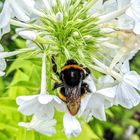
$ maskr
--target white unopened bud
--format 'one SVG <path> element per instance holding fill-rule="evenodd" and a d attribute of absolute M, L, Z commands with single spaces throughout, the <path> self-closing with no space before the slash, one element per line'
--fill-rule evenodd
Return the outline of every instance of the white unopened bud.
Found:
<path fill-rule="evenodd" d="M 57 22 L 62 22 L 63 20 L 63 14 L 60 12 L 59 11 L 56 15 L 56 17 L 55 17 Z"/>
<path fill-rule="evenodd" d="M 34 40 L 32 41 L 36 40 L 37 36 L 37 34 L 33 31 L 22 31 L 18 33 L 18 35 L 27 40 Z"/>
<path fill-rule="evenodd" d="M 79 38 L 79 34 L 76 30 L 73 34 L 73 36 L 77 38 L 78 36 Z"/>

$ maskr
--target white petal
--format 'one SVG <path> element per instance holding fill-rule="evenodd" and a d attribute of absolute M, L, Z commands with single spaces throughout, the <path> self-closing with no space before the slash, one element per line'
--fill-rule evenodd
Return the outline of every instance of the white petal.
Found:
<path fill-rule="evenodd" d="M 134 23 L 133 19 L 128 16 L 125 14 L 121 16 L 115 21 L 117 22 L 118 20 L 117 26 L 118 28 L 123 29 L 129 30 L 133 29 L 134 25 Z"/>
<path fill-rule="evenodd" d="M 104 104 L 104 99 L 102 97 L 98 96 L 93 96 L 93 97 L 90 101 L 89 106 L 91 106 L 92 110 L 91 114 L 96 118 L 100 120 L 101 120 L 105 121 L 106 119 L 105 111 Z"/>
<path fill-rule="evenodd" d="M 52 8 L 48 0 L 43 0 L 43 2 L 45 6 L 48 11 L 51 11 Z"/>
<path fill-rule="evenodd" d="M 134 88 L 123 82 L 123 83 L 120 84 L 117 89 L 115 101 L 114 103 L 117 105 L 119 104 L 124 107 L 129 109 L 139 104 L 140 102 L 140 96 L 136 91 Z"/>
<path fill-rule="evenodd" d="M 3 27 L 2 31 L 2 35 L 6 34 L 6 33 L 10 32 L 10 22 L 7 26 Z"/>
<path fill-rule="evenodd" d="M 24 9 L 21 9 L 23 8 L 19 5 L 18 4 L 16 0 L 12 0 L 11 4 L 14 14 L 15 17 L 16 15 L 16 18 L 22 21 L 26 22 L 30 20 L 30 19 L 25 13 Z"/>
<path fill-rule="evenodd" d="M 67 112 L 64 116 L 63 120 L 64 130 L 65 133 L 68 138 L 75 137 L 77 137 L 81 132 L 81 128 L 80 124 L 77 119 L 73 116 L 72 116 L 68 113 Z"/>
<path fill-rule="evenodd" d="M 40 105 L 37 98 L 33 98 L 32 100 L 27 100 L 23 102 L 22 103 L 19 107 L 18 110 L 20 112 L 23 114 L 28 116 L 33 114 L 37 112 L 38 112 L 38 111 L 41 106 L 41 103 Z"/>
<path fill-rule="evenodd" d="M 115 87 L 111 87 L 102 89 L 96 91 L 95 96 L 97 94 L 101 95 L 106 99 L 110 101 L 111 101 L 115 98 L 116 92 L 116 86 L 113 86 Z"/>
<path fill-rule="evenodd" d="M 132 0 L 131 2 L 131 6 L 126 12 L 126 14 L 132 18 L 135 22 L 134 31 L 135 33 L 140 34 L 140 26 L 139 28 L 140 20 L 140 1 L 138 0 Z"/>
<path fill-rule="evenodd" d="M 36 117 L 40 119 L 52 119 L 54 116 L 54 108 L 52 104 L 49 104 L 45 105 L 40 105 L 40 107 L 35 113 Z"/>
<path fill-rule="evenodd" d="M 114 81 L 114 79 L 109 75 L 105 75 L 107 76 L 101 76 L 98 80 L 99 85 L 100 84 L 104 84 L 113 83 Z"/>
<path fill-rule="evenodd" d="M 53 99 L 53 96 L 52 95 L 44 94 L 40 94 L 38 98 L 38 101 L 42 104 L 46 104 L 50 103 Z"/>
<path fill-rule="evenodd" d="M 86 108 L 88 103 L 90 99 L 92 94 L 89 94 L 87 95 L 81 99 L 81 104 L 80 108 L 78 112 L 78 116 L 80 117 L 83 113 Z"/>
<path fill-rule="evenodd" d="M 88 123 L 93 117 L 90 109 L 86 109 L 83 114 L 82 117 L 83 121 Z"/>
<path fill-rule="evenodd" d="M 130 3 L 130 0 L 117 0 L 118 8 L 122 8 L 126 5 Z"/>
<path fill-rule="evenodd" d="M 56 133 L 55 128 L 53 127 L 56 123 L 56 120 L 41 120 L 39 119 L 35 116 L 34 115 L 32 121 L 28 123 L 21 122 L 20 121 L 19 126 L 21 126 L 28 129 L 29 130 L 33 130 L 37 131 L 42 134 L 49 136 L 51 136 L 51 135 Z"/>
<path fill-rule="evenodd" d="M 140 21 L 135 21 L 135 25 L 133 30 L 134 32 L 135 33 L 139 35 L 140 35 Z"/>
<path fill-rule="evenodd" d="M 16 99 L 17 106 L 18 105 L 20 105 L 26 102 L 27 101 L 28 101 L 32 100 L 38 96 L 39 95 L 34 95 L 30 96 L 18 96 Z"/>
<path fill-rule="evenodd" d="M 103 2 L 103 0 L 97 0 L 97 1 L 93 6 L 88 12 L 89 14 L 93 14 L 102 8 Z"/>
<path fill-rule="evenodd" d="M 56 133 L 56 131 L 54 127 L 52 127 L 56 124 L 56 120 L 47 120 L 45 121 L 40 121 L 40 122 L 34 129 L 40 133 L 48 136 L 51 136 Z M 32 127 L 33 129 L 33 126 Z"/>
<path fill-rule="evenodd" d="M 131 60 L 138 52 L 140 49 L 140 47 L 137 47 L 131 51 L 127 56 L 126 58 L 127 60 Z"/>
<path fill-rule="evenodd" d="M 58 104 L 62 104 L 62 100 L 57 97 L 58 96 L 53 96 L 54 101 L 58 103 Z"/>
<path fill-rule="evenodd" d="M 29 16 L 30 15 L 34 9 L 35 3 L 35 1 L 33 0 L 28 1 L 26 0 L 19 0 L 21 1 L 17 1 L 17 2 L 19 6 L 20 7 L 26 11 L 26 14 L 27 12 Z"/>
<path fill-rule="evenodd" d="M 129 60 L 126 60 L 121 67 L 121 71 L 124 73 L 126 73 L 130 71 L 130 69 Z"/>
<path fill-rule="evenodd" d="M 8 25 L 10 21 L 11 15 L 10 1 L 8 0 L 6 0 L 4 4 L 2 12 L 0 14 L 0 28 L 2 28 Z"/>
<path fill-rule="evenodd" d="M 103 6 L 103 10 L 104 14 L 106 14 L 112 12 L 117 9 L 117 4 L 116 0 L 107 0 L 109 1 L 105 1 Z"/>
<path fill-rule="evenodd" d="M 67 112 L 68 109 L 67 108 L 66 104 L 63 102 L 60 103 L 62 104 L 55 102 L 53 103 L 55 108 L 56 108 L 57 111 L 62 112 Z"/>
<path fill-rule="evenodd" d="M 126 73 L 123 78 L 124 82 L 125 82 L 135 88 L 139 90 L 140 90 L 140 75 L 138 75 L 138 73 L 134 71 L 129 71 L 131 72 Z"/>

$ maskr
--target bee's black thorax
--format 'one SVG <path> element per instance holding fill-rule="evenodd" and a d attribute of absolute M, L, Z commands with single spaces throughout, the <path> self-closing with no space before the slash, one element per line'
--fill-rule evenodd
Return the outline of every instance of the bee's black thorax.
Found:
<path fill-rule="evenodd" d="M 81 81 L 83 78 L 83 74 L 85 73 L 81 70 L 71 67 L 71 68 L 64 70 L 61 72 L 61 77 L 62 83 L 63 81 L 65 85 L 66 83 L 66 87 L 67 86 L 73 87 L 78 86 L 78 85 Z"/>

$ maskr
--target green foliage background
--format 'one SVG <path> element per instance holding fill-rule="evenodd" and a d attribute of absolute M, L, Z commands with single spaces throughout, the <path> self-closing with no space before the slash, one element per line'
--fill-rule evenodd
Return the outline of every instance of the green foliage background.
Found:
<path fill-rule="evenodd" d="M 41 62 L 41 58 L 36 58 L 32 55 L 27 53 L 18 56 L 7 59 L 7 64 L 6 75 L 0 79 L 0 140 L 65 140 L 67 139 L 62 130 L 62 120 L 63 114 L 56 113 L 55 116 L 58 121 L 56 128 L 57 134 L 52 137 L 47 137 L 33 131 L 28 131 L 18 126 L 18 122 L 23 121 L 29 121 L 31 117 L 26 117 L 17 112 L 17 106 L 15 100 L 17 96 L 22 95 L 30 95 L 39 93 L 40 85 Z M 104 140 L 102 139 L 111 140 L 125 140 L 124 136 L 125 132 L 130 125 L 134 126 L 135 130 L 130 140 L 140 140 L 140 115 L 136 117 L 136 112 L 140 110 L 140 105 L 130 110 L 127 110 L 117 106 L 110 109 L 106 110 L 107 118 L 106 122 L 99 121 L 94 118 L 89 124 L 84 124 L 83 127 L 82 134 L 78 138 L 74 138 L 71 140 Z M 3 37 L 0 43 L 3 45 L 6 51 L 11 51 L 22 48 L 26 47 L 25 41 L 20 38 L 16 38 L 15 40 L 12 40 L 12 37 L 15 31 L 11 31 L 11 32 Z M 140 74 L 140 53 L 138 53 L 131 62 L 131 68 L 135 70 Z"/>

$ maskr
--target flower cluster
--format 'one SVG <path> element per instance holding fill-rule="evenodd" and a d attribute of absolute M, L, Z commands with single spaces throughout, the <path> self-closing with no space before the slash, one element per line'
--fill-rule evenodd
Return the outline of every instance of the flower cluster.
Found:
<path fill-rule="evenodd" d="M 21 37 L 26 40 L 27 48 L 22 49 L 11 52 L 4 52 L 3 47 L 0 45 L 0 76 L 4 76 L 6 67 L 5 59 L 12 56 L 23 53 L 32 53 L 36 54 L 36 57 L 41 56 L 42 60 L 41 85 L 40 93 L 36 95 L 26 96 L 21 96 L 17 97 L 18 111 L 27 116 L 33 115 L 31 122 L 20 122 L 19 125 L 28 129 L 37 131 L 45 135 L 50 136 L 56 132 L 55 128 L 56 122 L 54 115 L 55 110 L 64 113 L 63 124 L 64 128 L 64 132 L 68 138 L 73 137 L 77 137 L 82 131 L 78 118 L 82 118 L 83 122 L 89 122 L 94 117 L 100 120 L 106 121 L 105 109 L 115 105 L 120 105 L 128 109 L 132 108 L 140 103 L 140 96 L 137 92 L 140 88 L 140 76 L 134 71 L 130 71 L 129 61 L 139 51 L 140 47 L 140 0 L 108 0 L 104 2 L 103 0 L 91 0 L 87 1 L 79 0 L 19 0 L 5 0 L 0 16 L 0 36 L 2 36 L 10 31 L 10 25 L 15 27 L 16 35 Z M 60 99 L 57 95 L 52 95 L 53 92 L 48 94 L 46 79 L 46 75 L 51 75 L 49 80 L 51 83 L 56 75 L 52 72 L 47 73 L 46 69 L 51 69 L 50 58 L 55 57 L 57 67 L 60 71 L 61 68 L 68 59 L 75 59 L 78 63 L 87 67 L 91 70 L 91 74 L 84 79 L 84 82 L 89 86 L 90 92 L 85 95 L 81 100 L 81 104 L 78 113 L 74 116 L 72 116 L 67 108 L 67 104 Z M 96 79 L 94 76 L 94 69 L 104 75 Z"/>

